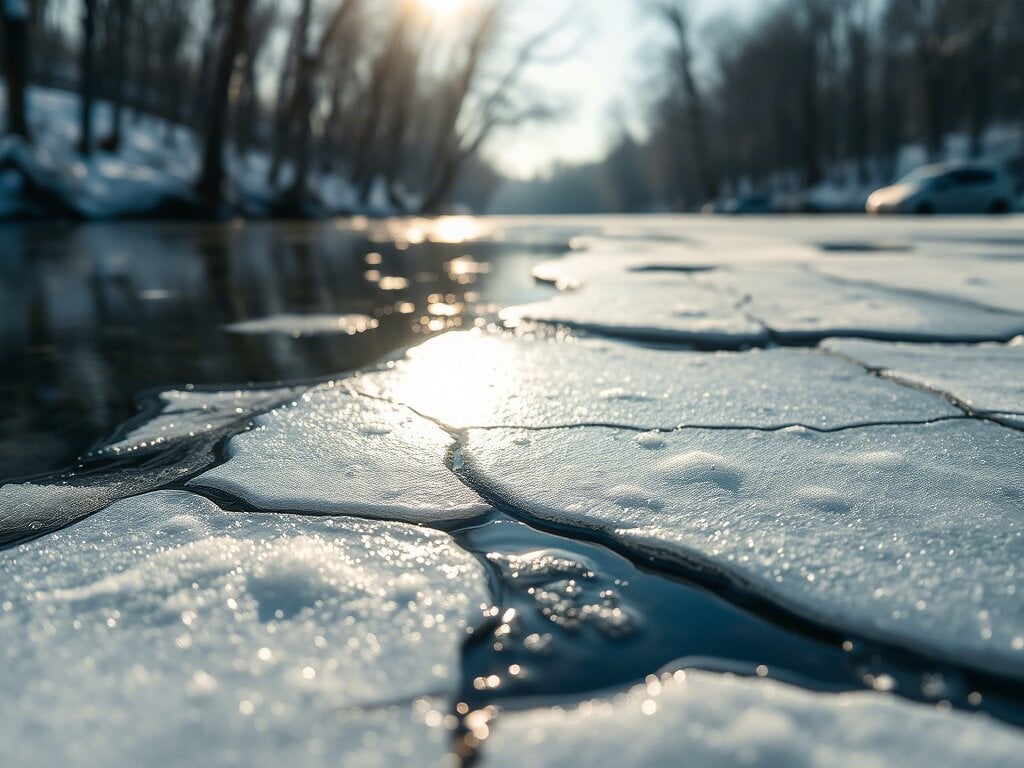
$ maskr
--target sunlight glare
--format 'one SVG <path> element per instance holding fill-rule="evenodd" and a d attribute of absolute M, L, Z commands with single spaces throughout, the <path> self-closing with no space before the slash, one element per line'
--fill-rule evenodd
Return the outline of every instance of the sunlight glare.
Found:
<path fill-rule="evenodd" d="M 428 13 L 435 17 L 444 19 L 449 18 L 455 15 L 469 4 L 472 0 L 415 0 L 416 3 Z"/>

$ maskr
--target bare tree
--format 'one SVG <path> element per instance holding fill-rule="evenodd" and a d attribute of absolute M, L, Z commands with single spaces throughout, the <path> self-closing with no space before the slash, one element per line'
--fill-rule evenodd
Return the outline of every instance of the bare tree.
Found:
<path fill-rule="evenodd" d="M 26 0 L 4 0 L 3 9 L 3 30 L 4 70 L 7 86 L 7 132 L 29 139 L 29 130 L 26 115 L 26 100 L 25 95 L 28 78 L 29 62 L 29 7 Z"/>
<path fill-rule="evenodd" d="M 224 171 L 224 151 L 230 83 L 238 55 L 243 46 L 248 12 L 252 0 L 232 0 L 218 55 L 215 77 L 210 90 L 210 100 L 207 114 L 203 144 L 202 169 L 196 185 L 197 192 L 210 203 L 217 204 L 223 201 Z"/>
<path fill-rule="evenodd" d="M 460 169 L 475 155 L 495 130 L 553 117 L 558 109 L 534 93 L 523 94 L 518 87 L 526 69 L 544 56 L 546 47 L 560 29 L 564 19 L 557 19 L 521 43 L 510 57 L 497 56 L 501 39 L 500 23 L 505 4 L 497 0 L 481 11 L 471 35 L 463 66 L 454 80 L 454 87 L 442 119 L 436 151 L 432 156 L 433 172 L 424 187 L 425 193 L 420 208 L 425 212 L 435 212 L 445 203 L 456 183 Z M 510 62 L 494 70 L 495 62 L 510 58 Z"/>
<path fill-rule="evenodd" d="M 123 118 L 127 84 L 131 75 L 128 69 L 128 46 L 132 16 L 132 7 L 131 0 L 112 0 L 109 11 L 113 16 L 116 26 L 113 47 L 113 65 L 111 74 L 113 81 L 113 92 L 112 96 L 113 116 L 111 134 L 101 142 L 101 146 L 105 151 L 116 152 L 120 149 L 123 130 Z"/>
<path fill-rule="evenodd" d="M 96 0 L 83 0 L 80 76 L 80 129 L 78 149 L 82 155 L 88 156 L 92 153 L 93 135 L 93 104 L 95 93 L 95 40 L 96 18 Z"/>
<path fill-rule="evenodd" d="M 672 53 L 673 88 L 678 88 L 683 101 L 681 114 L 688 124 L 680 134 L 689 138 L 689 156 L 697 171 L 702 199 L 714 199 L 718 194 L 718 182 L 713 169 L 714 162 L 707 137 L 704 99 L 693 73 L 690 25 L 686 4 L 678 2 L 661 2 L 655 5 L 655 10 L 666 22 L 674 37 L 675 48 Z"/>

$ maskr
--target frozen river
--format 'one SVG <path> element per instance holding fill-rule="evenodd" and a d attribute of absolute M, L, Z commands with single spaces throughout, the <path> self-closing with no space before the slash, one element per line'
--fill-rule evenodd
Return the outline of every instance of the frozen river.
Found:
<path fill-rule="evenodd" d="M 260 224 L 102 226 L 72 229 L 10 228 L 4 251 L 2 475 L 28 477 L 0 488 L 0 738 L 13 765 L 619 765 L 779 766 L 1011 766 L 1024 750 L 1024 228 L 1020 218 L 950 220 L 626 217 Z"/>

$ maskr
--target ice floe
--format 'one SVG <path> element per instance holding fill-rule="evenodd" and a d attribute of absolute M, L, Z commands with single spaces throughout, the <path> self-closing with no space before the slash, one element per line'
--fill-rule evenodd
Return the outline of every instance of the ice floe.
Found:
<path fill-rule="evenodd" d="M 684 425 L 773 428 L 799 424 L 824 430 L 868 423 L 932 420 L 962 413 L 942 398 L 871 377 L 860 367 L 815 350 L 779 349 L 741 353 L 706 353 L 652 349 L 615 341 L 530 339 L 467 332 L 446 334 L 409 351 L 406 357 L 383 370 L 352 378 L 347 384 L 360 392 L 408 406 L 425 415 L 456 428 L 495 426 L 545 427 L 591 423 L 620 425 L 644 429 L 671 429 Z"/>
<path fill-rule="evenodd" d="M 977 255 L 977 245 L 931 243 L 904 228 L 898 230 L 907 243 L 898 253 L 878 253 L 865 243 L 865 252 L 850 256 L 848 247 L 814 245 L 827 235 L 835 238 L 846 230 L 837 223 L 834 231 L 820 226 L 791 227 L 784 232 L 770 228 L 738 235 L 695 224 L 687 242 L 639 238 L 623 241 L 595 235 L 579 241 L 587 249 L 535 266 L 534 277 L 558 285 L 564 292 L 546 301 L 507 310 L 503 316 L 512 323 L 521 320 L 561 324 L 607 334 L 665 340 L 707 347 L 762 344 L 768 338 L 786 343 L 813 343 L 830 335 L 913 341 L 1002 341 L 1024 331 L 1024 301 L 1016 287 L 1021 276 L 1021 262 L 1011 254 Z M 914 244 L 928 245 L 919 253 Z"/>
<path fill-rule="evenodd" d="M 198 765 L 449 765 L 453 699 L 460 688 L 459 653 L 468 628 L 480 623 L 490 600 L 480 564 L 444 534 L 397 523 L 270 515 L 237 515 L 224 512 L 203 498 L 180 492 L 161 492 L 119 502 L 80 524 L 0 554 L 0 638 L 0 732 L 5 764 L 21 766 Z"/>
<path fill-rule="evenodd" d="M 641 555 L 698 564 L 726 571 L 770 599 L 812 619 L 867 636 L 931 650 L 942 657 L 1024 677 L 1024 528 L 1024 439 L 1016 432 L 983 421 L 955 420 L 926 425 L 859 428 L 827 434 L 799 428 L 776 432 L 689 430 L 651 436 L 607 428 L 551 430 L 471 430 L 464 456 L 466 472 L 473 482 L 530 515 L 550 522 L 603 531 Z"/>
<path fill-rule="evenodd" d="M 250 335 L 275 334 L 284 334 L 296 337 L 337 334 L 354 335 L 378 328 L 378 321 L 368 316 L 359 314 L 327 315 L 279 314 L 267 317 L 237 322 L 224 326 L 225 330 L 231 333 Z"/>
<path fill-rule="evenodd" d="M 501 714 L 496 720 L 476 726 L 484 740 L 481 750 L 483 768 L 583 765 L 596 767 L 625 765 L 667 768 L 683 764 L 708 768 L 751 766 L 797 768 L 860 768 L 894 766 L 909 768 L 961 767 L 1000 768 L 1018 763 L 1024 744 L 1020 732 L 978 715 L 944 711 L 876 693 L 816 694 L 772 681 L 690 671 L 658 676 L 618 695 L 590 700 L 570 708 L 537 709 Z"/>
<path fill-rule="evenodd" d="M 324 384 L 305 393 L 294 406 L 283 407 L 257 418 L 255 429 L 233 438 L 228 447 L 229 460 L 191 481 L 190 486 L 210 488 L 236 496 L 258 508 L 270 511 L 298 511 L 325 515 L 342 514 L 420 522 L 470 517 L 487 510 L 487 505 L 457 479 L 445 464 L 445 456 L 454 439 L 438 426 L 403 407 L 356 395 L 339 385 Z"/>
<path fill-rule="evenodd" d="M 886 254 L 832 257 L 815 262 L 814 269 L 820 273 L 847 281 L 902 291 L 952 299 L 962 302 L 1009 312 L 1024 313 L 1024 294 L 1019 287 L 1023 270 L 1019 259 L 986 258 L 975 255 L 932 258 L 919 254 L 899 255 Z"/>
<path fill-rule="evenodd" d="M 741 308 L 742 298 L 700 286 L 684 275 L 624 275 L 620 280 L 588 284 L 577 290 L 559 293 L 546 301 L 505 309 L 500 316 L 509 323 L 523 320 L 556 324 L 612 335 L 709 347 L 739 347 L 764 343 L 769 337 L 761 323 L 748 317 Z"/>
<path fill-rule="evenodd" d="M 824 348 L 892 377 L 949 395 L 975 412 L 1017 422 L 1024 421 L 1024 344 L 939 345 L 892 344 L 850 339 L 834 339 L 825 341 Z"/>
<path fill-rule="evenodd" d="M 984 309 L 925 295 L 913 295 L 878 287 L 834 281 L 807 269 L 791 266 L 765 266 L 712 272 L 692 278 L 698 283 L 748 298 L 744 311 L 771 329 L 774 338 L 789 343 L 811 343 L 830 336 L 852 336 L 895 341 L 972 341 L 1005 340 L 1024 332 L 1024 315 Z"/>
<path fill-rule="evenodd" d="M 163 446 L 173 441 L 191 438 L 200 434 L 242 423 L 254 414 L 268 409 L 300 394 L 305 387 L 269 389 L 244 389 L 224 391 L 184 390 L 169 390 L 158 394 L 160 406 L 156 414 L 142 419 L 142 423 L 123 431 L 122 435 L 107 442 L 91 453 L 95 457 L 110 457 Z"/>

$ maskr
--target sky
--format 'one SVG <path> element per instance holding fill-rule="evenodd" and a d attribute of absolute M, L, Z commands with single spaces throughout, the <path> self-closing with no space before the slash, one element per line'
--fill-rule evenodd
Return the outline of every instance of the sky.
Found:
<path fill-rule="evenodd" d="M 546 175 L 556 163 L 578 163 L 600 159 L 624 128 L 641 137 L 653 86 L 652 74 L 662 61 L 665 39 L 657 21 L 650 16 L 647 0 L 520 0 L 514 22 L 524 30 L 543 28 L 554 20 L 564 18 L 564 31 L 550 44 L 556 53 L 562 46 L 579 48 L 571 55 L 533 66 L 524 78 L 524 88 L 541 89 L 569 108 L 565 118 L 496 133 L 483 151 L 484 157 L 506 176 L 523 179 Z M 696 30 L 716 16 L 729 15 L 740 20 L 749 17 L 766 0 L 690 0 Z"/>

